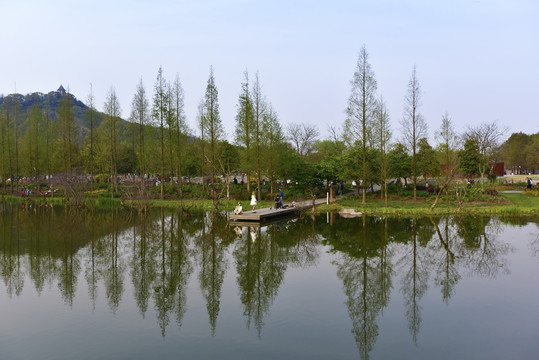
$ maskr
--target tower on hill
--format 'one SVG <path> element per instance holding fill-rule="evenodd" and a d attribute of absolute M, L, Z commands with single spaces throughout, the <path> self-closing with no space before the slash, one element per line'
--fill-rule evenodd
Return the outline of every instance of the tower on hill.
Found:
<path fill-rule="evenodd" d="M 66 92 L 62 85 L 61 84 L 57 91 L 59 93 L 62 95 L 65 95 L 66 93 Z"/>

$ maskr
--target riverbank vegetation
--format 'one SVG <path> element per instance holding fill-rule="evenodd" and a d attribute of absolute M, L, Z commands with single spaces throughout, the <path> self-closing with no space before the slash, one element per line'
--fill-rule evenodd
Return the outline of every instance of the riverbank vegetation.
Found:
<path fill-rule="evenodd" d="M 159 67 L 152 94 L 148 94 L 142 80 L 138 81 L 127 120 L 122 119 L 122 109 L 114 88 L 110 88 L 102 112 L 98 111 L 91 86 L 85 105 L 62 88 L 45 95 L 41 94 L 0 96 L 0 194 L 49 201 L 60 197 L 67 206 L 131 206 L 143 209 L 153 206 L 198 206 L 218 210 L 227 209 L 238 201 L 248 202 L 254 192 L 260 206 L 271 206 L 279 188 L 284 188 L 286 200 L 313 200 L 326 195 L 353 193 L 339 203 L 365 210 L 383 208 L 388 211 L 412 211 L 429 206 L 431 212 L 487 208 L 505 206 L 506 198 L 497 196 L 494 191 L 505 182 L 509 189 L 527 184 L 497 178 L 500 174 L 494 165 L 501 160 L 507 161 L 505 168 L 514 173 L 531 173 L 537 168 L 536 151 L 539 139 L 536 135 L 514 134 L 504 143 L 505 130 L 495 122 L 486 122 L 457 131 L 449 114 L 442 114 L 440 128 L 434 130 L 437 146 L 429 144 L 428 123 L 420 112 L 422 91 L 417 68 L 412 69 L 405 98 L 405 109 L 399 129 L 393 129 L 383 96 L 378 91 L 376 79 L 366 48 L 362 47 L 351 81 L 351 90 L 344 118 L 329 127 L 327 139 L 319 139 L 320 130 L 308 123 L 281 123 L 276 110 L 262 89 L 263 85 L 258 72 L 251 78 L 246 70 L 239 88 L 235 129 L 224 129 L 219 110 L 219 96 L 214 71 L 211 67 L 196 119 L 189 125 L 184 109 L 184 92 L 178 73 L 173 81 L 167 80 L 163 69 Z"/>

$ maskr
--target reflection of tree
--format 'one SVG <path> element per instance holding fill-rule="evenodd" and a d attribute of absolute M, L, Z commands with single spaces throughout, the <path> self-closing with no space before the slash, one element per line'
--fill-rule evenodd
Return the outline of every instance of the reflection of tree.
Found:
<path fill-rule="evenodd" d="M 279 287 L 283 280 L 286 267 L 286 260 L 283 249 L 278 246 L 272 237 L 273 232 L 262 231 L 260 227 L 256 228 L 251 228 L 242 238 L 238 239 L 234 252 L 234 256 L 236 260 L 237 280 L 240 291 L 240 295 L 241 301 L 244 307 L 244 314 L 247 318 L 247 327 L 254 323 L 260 338 L 262 328 L 264 324 L 263 319 L 268 312 L 278 292 Z M 251 238 L 251 231 L 256 232 L 256 237 Z"/>
<path fill-rule="evenodd" d="M 405 253 L 397 263 L 404 271 L 401 290 L 404 298 L 406 309 L 406 315 L 409 325 L 409 327 L 414 343 L 417 344 L 417 338 L 422 320 L 421 315 L 421 307 L 419 303 L 421 299 L 427 291 L 429 274 L 428 261 L 429 257 L 425 248 L 420 245 L 420 238 L 417 234 L 424 234 L 417 219 L 412 218 L 412 231 L 410 240 L 405 249 Z"/>
<path fill-rule="evenodd" d="M 392 271 L 389 259 L 388 245 L 387 220 L 364 217 L 360 219 L 361 225 L 359 232 L 357 226 L 349 227 L 356 222 L 352 220 L 342 221 L 340 227 L 337 222 L 334 226 L 341 229 L 333 229 L 333 234 L 338 232 L 339 236 L 329 238 L 325 243 L 332 246 L 332 252 L 339 252 L 341 256 L 333 262 L 337 267 L 337 275 L 343 282 L 344 291 L 347 297 L 348 312 L 353 324 L 352 332 L 362 359 L 368 359 L 378 335 L 378 327 L 377 318 L 388 304 L 391 286 L 391 279 Z M 350 231 L 353 227 L 357 231 Z M 347 236 L 342 236 L 345 232 Z"/>
<path fill-rule="evenodd" d="M 176 233 L 174 250 L 171 254 L 171 258 L 175 254 L 172 268 L 175 272 L 175 281 L 178 294 L 178 298 L 175 309 L 177 326 L 181 327 L 184 315 L 187 309 L 186 307 L 187 299 L 186 294 L 188 282 L 193 269 L 190 259 L 191 253 L 189 246 L 189 238 L 183 235 L 183 228 L 184 220 L 181 212 L 178 212 L 177 229 Z M 171 234 L 173 234 L 172 228 L 172 222 L 171 225 Z"/>
<path fill-rule="evenodd" d="M 87 282 L 88 286 L 88 293 L 91 300 L 94 310 L 97 299 L 97 295 L 98 291 L 97 284 L 98 281 L 101 277 L 98 271 L 98 255 L 96 247 L 96 241 L 90 241 L 89 247 L 84 257 L 85 261 L 85 278 Z M 99 221 L 100 219 L 97 215 L 96 211 L 90 210 L 86 217 L 87 229 L 93 234 L 95 230 L 99 225 Z"/>
<path fill-rule="evenodd" d="M 205 300 L 208 313 L 212 336 L 215 335 L 216 324 L 220 308 L 220 304 L 221 290 L 227 265 L 224 255 L 224 245 L 221 240 L 216 236 L 217 226 L 214 226 L 218 219 L 219 214 L 213 212 L 203 216 L 204 224 L 201 235 L 197 239 L 197 244 L 198 260 L 200 264 L 199 282 Z"/>
<path fill-rule="evenodd" d="M 65 302 L 71 306 L 72 306 L 77 284 L 77 276 L 81 269 L 80 262 L 78 258 L 74 255 L 77 249 L 73 238 L 80 232 L 79 225 L 81 221 L 81 214 L 77 212 L 68 213 L 68 209 L 66 206 L 65 210 L 66 214 L 62 229 L 56 229 L 56 231 L 60 231 L 60 239 L 61 252 L 59 262 L 57 268 L 58 286 Z"/>
<path fill-rule="evenodd" d="M 119 243 L 118 214 L 117 210 L 112 210 L 111 214 L 112 230 L 107 242 L 108 251 L 105 252 L 103 276 L 105 284 L 106 295 L 111 309 L 114 313 L 118 309 L 124 289 L 123 284 L 123 274 L 125 266 L 124 265 L 119 258 Z"/>
<path fill-rule="evenodd" d="M 509 271 L 508 266 L 508 261 L 505 256 L 513 249 L 509 243 L 500 242 L 495 235 L 500 232 L 500 224 L 497 219 L 483 216 L 461 216 L 456 219 L 457 233 L 463 240 L 463 242 L 458 250 L 464 266 L 469 269 L 473 274 L 477 274 L 482 277 L 493 278 L 501 273 L 506 275 Z"/>
<path fill-rule="evenodd" d="M 4 255 L 2 258 L 2 276 L 6 284 L 7 292 L 10 297 L 14 294 L 18 297 L 22 292 L 25 274 L 22 265 L 20 242 L 21 231 L 20 222 L 20 209 L 16 208 L 10 215 L 11 215 L 9 219 L 5 219 L 7 223 L 4 228 L 8 227 L 6 232 L 5 230 L 5 240 L 4 244 L 6 245 Z"/>
<path fill-rule="evenodd" d="M 161 208 L 160 229 L 159 233 L 160 245 L 160 253 L 159 260 L 156 264 L 156 276 L 154 288 L 154 295 L 155 305 L 157 312 L 158 322 L 162 332 L 163 337 L 165 334 L 166 327 L 169 323 L 169 314 L 175 306 L 175 299 L 176 287 L 172 280 L 174 280 L 172 264 L 169 260 L 172 260 L 171 254 L 172 250 L 172 236 L 168 236 L 165 230 L 166 226 L 164 212 L 164 208 Z M 173 230 L 173 218 L 170 218 L 169 226 L 171 231 Z"/>
<path fill-rule="evenodd" d="M 148 303 L 151 296 L 151 285 L 155 278 L 156 267 L 155 260 L 154 249 L 151 243 L 152 226 L 150 214 L 144 214 L 142 217 L 138 227 L 138 243 L 136 234 L 134 234 L 133 241 L 133 251 L 131 263 L 131 277 L 134 289 L 135 297 L 137 305 L 143 318 L 148 308 Z"/>
<path fill-rule="evenodd" d="M 273 242 L 282 248 L 289 264 L 295 267 L 304 268 L 315 265 L 319 258 L 319 245 L 321 240 L 321 236 L 314 226 L 314 218 L 309 216 L 287 221 L 283 220 L 283 222 L 269 226 L 267 231 L 271 234 Z"/>
<path fill-rule="evenodd" d="M 454 247 L 457 242 L 456 232 L 448 217 L 446 217 L 443 223 L 442 232 L 437 222 L 431 219 L 431 222 L 435 228 L 440 243 L 433 252 L 432 257 L 434 263 L 436 267 L 435 284 L 441 287 L 442 297 L 443 301 L 448 304 L 449 300 L 454 293 L 454 289 L 461 277 L 455 265 L 455 255 L 451 249 Z M 435 219 L 438 221 L 441 219 Z"/>
<path fill-rule="evenodd" d="M 165 218 L 164 209 L 161 209 L 160 229 L 159 233 L 160 243 L 159 260 L 156 265 L 156 279 L 154 287 L 155 306 L 158 313 L 158 320 L 164 337 L 166 327 L 169 323 L 169 318 L 170 314 L 174 313 L 178 325 L 180 328 L 186 309 L 186 290 L 188 281 L 192 270 L 192 266 L 189 259 L 190 255 L 189 240 L 183 236 L 183 219 L 181 211 L 177 215 L 177 219 L 174 213 L 169 217 Z"/>

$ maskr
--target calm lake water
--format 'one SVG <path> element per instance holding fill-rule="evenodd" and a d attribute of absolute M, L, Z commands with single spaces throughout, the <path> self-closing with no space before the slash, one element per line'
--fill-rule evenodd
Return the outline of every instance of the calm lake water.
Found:
<path fill-rule="evenodd" d="M 386 218 L 370 217 L 345 219 L 333 214 L 284 221 L 261 227 L 230 228 L 222 214 L 158 210 L 146 216 L 124 211 L 68 211 L 62 208 L 25 209 L 4 205 L 0 210 L 0 359 L 336 359 L 539 359 L 539 218 L 505 220 L 487 217 L 412 218 Z"/>

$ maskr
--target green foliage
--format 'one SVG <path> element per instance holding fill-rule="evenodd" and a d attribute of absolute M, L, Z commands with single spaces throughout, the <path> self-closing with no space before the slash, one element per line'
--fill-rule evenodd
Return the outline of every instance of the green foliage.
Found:
<path fill-rule="evenodd" d="M 459 162 L 458 167 L 461 172 L 468 176 L 470 176 L 477 173 L 479 168 L 480 162 L 479 148 L 476 140 L 472 138 L 468 138 L 465 143 L 463 150 L 459 151 L 459 156 L 458 154 Z"/>
<path fill-rule="evenodd" d="M 412 175 L 412 157 L 408 155 L 406 147 L 400 143 L 395 143 L 392 148 L 388 154 L 388 172 L 389 178 L 410 178 Z"/>
<path fill-rule="evenodd" d="M 539 195 L 539 189 L 527 189 L 521 193 L 527 196 L 531 196 L 538 197 Z"/>
<path fill-rule="evenodd" d="M 440 164 L 437 158 L 436 152 L 433 149 L 428 142 L 426 138 L 421 138 L 418 143 L 419 149 L 417 155 L 418 173 L 426 178 L 427 176 L 434 177 L 438 176 L 440 173 Z"/>

